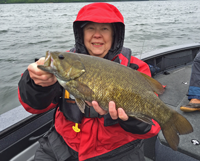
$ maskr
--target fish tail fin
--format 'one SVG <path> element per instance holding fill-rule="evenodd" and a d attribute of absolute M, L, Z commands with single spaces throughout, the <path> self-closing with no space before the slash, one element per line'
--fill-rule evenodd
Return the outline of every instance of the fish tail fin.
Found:
<path fill-rule="evenodd" d="M 161 126 L 162 131 L 165 138 L 171 148 L 176 151 L 179 143 L 179 135 L 183 134 L 187 134 L 192 132 L 193 130 L 193 128 L 187 119 L 178 113 L 177 112 L 173 112 L 172 118 L 166 123 L 165 123 L 163 127 Z"/>

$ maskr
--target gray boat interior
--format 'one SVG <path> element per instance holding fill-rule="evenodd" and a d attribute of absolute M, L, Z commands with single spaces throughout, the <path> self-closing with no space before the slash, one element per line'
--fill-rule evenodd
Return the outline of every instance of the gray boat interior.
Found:
<path fill-rule="evenodd" d="M 200 51 L 200 43 L 196 43 L 194 44 L 189 44 L 181 46 L 177 46 L 158 50 L 138 56 L 140 58 L 146 62 L 150 67 L 153 77 L 158 80 L 161 84 L 166 85 L 165 92 L 161 95 L 158 96 L 163 102 L 187 118 L 192 125 L 195 132 L 185 135 L 180 135 L 180 141 L 179 146 L 177 151 L 174 151 L 169 147 L 162 134 L 162 130 L 157 136 L 145 140 L 144 149 L 145 156 L 147 161 L 196 161 L 200 160 L 200 145 L 196 145 L 192 143 L 192 140 L 200 141 L 200 132 L 198 123 L 200 119 L 200 111 L 196 112 L 187 113 L 180 111 L 180 105 L 188 103 L 187 95 L 190 79 L 192 64 L 193 60 L 198 52 Z M 34 154 L 36 150 L 39 145 L 37 140 L 31 139 L 31 137 L 40 135 L 47 131 L 51 125 L 51 123 L 54 111 L 53 110 L 44 114 L 38 115 L 32 115 L 23 120 L 0 133 L 0 158 L 4 160 L 19 161 L 25 160 L 29 161 L 33 160 Z M 16 148 L 23 146 L 23 148 Z M 22 140 L 24 144 L 22 146 Z M 14 156 L 8 156 L 9 154 Z"/>
<path fill-rule="evenodd" d="M 191 142 L 192 139 L 200 140 L 199 130 L 198 125 L 199 127 L 198 122 L 199 112 L 196 112 L 186 113 L 180 110 L 180 106 L 189 102 L 187 98 L 188 86 L 189 86 L 191 71 L 191 66 L 193 65 L 185 65 L 184 67 L 178 68 L 168 71 L 169 75 L 160 74 L 155 77 L 156 79 L 164 85 L 166 85 L 166 89 L 164 93 L 164 94 L 159 96 L 162 101 L 170 107 L 174 109 L 187 118 L 188 120 L 192 125 L 194 129 L 194 132 L 186 135 L 180 135 L 180 140 L 179 147 L 178 151 L 182 152 L 186 154 L 199 160 L 200 160 L 200 147 L 198 147 Z M 160 132 L 159 137 L 161 143 L 167 145 L 167 144 L 162 134 Z M 186 159 L 185 156 L 184 159 Z"/>
<path fill-rule="evenodd" d="M 188 121 L 193 125 L 194 132 L 186 135 L 180 135 L 180 141 L 177 153 L 169 148 L 167 143 L 162 134 L 162 132 L 159 133 L 157 142 L 156 143 L 156 148 L 155 152 L 156 160 L 169 161 L 181 160 L 182 161 L 190 161 L 200 160 L 200 146 L 192 143 L 192 140 L 200 141 L 199 119 L 200 111 L 187 113 L 180 110 L 180 106 L 189 102 L 187 96 L 188 88 L 189 86 L 193 60 L 198 52 L 200 52 L 199 47 L 194 49 L 190 49 L 182 51 L 175 51 L 175 53 L 166 54 L 165 56 L 160 56 L 150 59 L 146 60 L 147 63 L 152 65 L 155 70 L 156 67 L 159 73 L 152 73 L 155 79 L 159 81 L 162 85 L 166 85 L 165 92 L 161 95 L 159 97 L 164 103 L 170 107 L 175 110 L 188 119 Z"/>

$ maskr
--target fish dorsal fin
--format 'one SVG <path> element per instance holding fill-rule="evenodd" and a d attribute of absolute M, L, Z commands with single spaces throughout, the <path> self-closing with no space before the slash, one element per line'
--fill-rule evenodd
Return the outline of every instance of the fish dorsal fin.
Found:
<path fill-rule="evenodd" d="M 74 79 L 80 76 L 85 72 L 85 68 L 81 61 L 77 60 L 73 62 L 72 66 L 68 72 L 68 76 L 70 79 Z"/>
<path fill-rule="evenodd" d="M 147 116 L 141 114 L 138 114 L 134 115 L 129 115 L 130 117 L 134 117 L 136 119 L 151 125 L 154 125 L 154 123 L 153 123 L 151 118 Z"/>
<path fill-rule="evenodd" d="M 161 83 L 151 77 L 150 77 L 147 75 L 143 73 L 140 73 L 145 79 L 149 84 L 151 86 L 152 90 L 158 94 L 162 94 L 163 93 L 165 89 L 163 87 Z"/>

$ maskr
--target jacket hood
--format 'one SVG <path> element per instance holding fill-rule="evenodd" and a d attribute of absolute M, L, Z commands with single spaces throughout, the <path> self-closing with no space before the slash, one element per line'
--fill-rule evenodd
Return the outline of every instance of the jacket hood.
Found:
<path fill-rule="evenodd" d="M 83 27 L 86 22 L 106 23 L 112 23 L 114 34 L 113 43 L 111 48 L 108 53 L 107 52 L 106 58 L 110 60 L 114 58 L 115 56 L 121 52 L 123 46 L 125 30 L 124 19 L 122 15 L 118 9 L 114 6 L 110 4 L 106 3 L 92 3 L 90 4 L 85 6 L 79 11 L 76 19 L 73 24 L 73 27 L 75 39 L 75 44 L 76 52 L 79 53 L 88 54 L 87 50 L 84 45 L 83 40 Z"/>

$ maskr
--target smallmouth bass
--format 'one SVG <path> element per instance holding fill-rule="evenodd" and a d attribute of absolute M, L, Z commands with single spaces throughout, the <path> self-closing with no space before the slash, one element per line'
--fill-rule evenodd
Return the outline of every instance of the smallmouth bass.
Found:
<path fill-rule="evenodd" d="M 170 147 L 176 151 L 179 143 L 179 135 L 191 133 L 193 129 L 187 119 L 174 110 L 168 107 L 153 93 L 162 94 L 164 90 L 163 86 L 156 80 L 138 71 L 114 62 L 101 58 L 93 56 L 68 52 L 51 52 L 47 51 L 44 65 L 38 65 L 38 68 L 47 72 L 54 74 L 57 78 L 58 82 L 71 94 L 75 97 L 75 100 L 80 110 L 84 113 L 85 101 L 91 102 L 94 100 L 98 102 L 99 106 L 108 112 L 108 105 L 110 101 L 114 101 L 116 105 L 116 108 L 122 107 L 128 116 L 133 117 L 146 123 L 153 125 L 152 119 L 156 120 L 160 126 L 163 134 Z"/>

